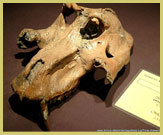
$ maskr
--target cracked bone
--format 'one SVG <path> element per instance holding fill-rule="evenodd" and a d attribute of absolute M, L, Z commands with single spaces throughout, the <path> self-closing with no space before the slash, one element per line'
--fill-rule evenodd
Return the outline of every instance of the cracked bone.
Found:
<path fill-rule="evenodd" d="M 84 75 L 89 71 L 95 68 L 103 68 L 106 72 L 106 78 L 112 85 L 118 73 L 124 65 L 128 64 L 130 57 L 130 51 L 133 44 L 133 39 L 131 35 L 123 28 L 116 14 L 113 10 L 108 8 L 104 9 L 93 9 L 84 7 L 69 3 L 63 5 L 62 11 L 52 25 L 45 29 L 36 30 L 32 29 L 23 29 L 20 33 L 17 42 L 19 48 L 25 49 L 30 48 L 34 46 L 39 46 L 40 50 L 30 61 L 23 71 L 16 77 L 12 80 L 12 86 L 15 92 L 19 95 L 20 99 L 24 98 L 24 97 L 30 100 L 40 100 L 44 119 L 47 123 L 48 115 L 48 102 L 52 100 L 54 101 L 58 100 L 62 100 L 63 96 L 67 96 L 79 83 L 80 78 Z M 73 13 L 74 11 L 77 15 L 72 24 L 66 24 L 66 17 Z M 106 56 L 108 52 L 110 56 Z M 48 122 L 47 125 L 48 128 Z"/>

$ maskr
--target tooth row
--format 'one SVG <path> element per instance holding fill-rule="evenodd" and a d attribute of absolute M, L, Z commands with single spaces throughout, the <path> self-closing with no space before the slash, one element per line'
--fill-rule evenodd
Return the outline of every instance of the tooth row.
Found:
<path fill-rule="evenodd" d="M 64 93 L 64 94 L 57 96 L 52 99 L 51 99 L 49 103 L 52 104 L 56 103 L 57 101 L 61 101 L 65 99 L 66 99 L 72 95 L 73 95 L 73 94 L 76 90 L 76 88 L 73 89 L 69 91 Z"/>

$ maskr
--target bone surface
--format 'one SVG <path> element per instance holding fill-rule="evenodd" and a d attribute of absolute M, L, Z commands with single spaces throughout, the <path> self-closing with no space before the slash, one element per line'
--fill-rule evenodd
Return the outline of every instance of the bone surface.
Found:
<path fill-rule="evenodd" d="M 41 104 L 43 117 L 46 122 L 48 118 L 48 109 L 47 105 L 50 100 L 56 101 L 57 100 L 62 100 L 63 96 L 70 93 L 79 84 L 80 78 L 88 72 L 97 68 L 103 68 L 106 72 L 106 78 L 112 85 L 118 73 L 122 68 L 123 66 L 129 63 L 130 57 L 130 51 L 132 47 L 133 43 L 133 39 L 131 35 L 123 28 L 116 14 L 113 10 L 109 8 L 105 9 L 93 9 L 84 7 L 68 3 L 70 4 L 63 4 L 62 11 L 52 25 L 45 29 L 36 30 L 32 29 L 23 29 L 20 33 L 17 42 L 19 48 L 24 49 L 30 48 L 37 45 L 40 49 L 38 53 L 33 57 L 25 68 L 18 76 L 13 79 L 12 84 L 15 93 L 19 95 L 20 99 L 24 98 L 24 97 L 30 100 L 39 100 Z M 68 24 L 66 18 L 73 13 L 77 14 L 75 20 L 70 24 Z"/>

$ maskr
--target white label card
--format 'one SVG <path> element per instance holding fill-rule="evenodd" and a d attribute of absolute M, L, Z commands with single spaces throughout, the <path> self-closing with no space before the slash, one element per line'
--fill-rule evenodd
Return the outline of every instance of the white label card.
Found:
<path fill-rule="evenodd" d="M 132 82 L 129 86 L 124 92 L 118 99 L 114 104 L 114 106 L 132 114 L 137 117 L 149 123 L 158 127 L 160 127 L 160 77 L 149 72 L 144 70 L 142 70 Z"/>

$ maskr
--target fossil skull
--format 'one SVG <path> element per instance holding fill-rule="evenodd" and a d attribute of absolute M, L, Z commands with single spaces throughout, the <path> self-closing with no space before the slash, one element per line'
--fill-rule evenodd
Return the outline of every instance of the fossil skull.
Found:
<path fill-rule="evenodd" d="M 40 49 L 38 53 L 33 57 L 25 68 L 12 82 L 12 86 L 15 92 L 19 95 L 20 99 L 24 97 L 30 100 L 40 100 L 44 119 L 46 121 L 48 117 L 48 112 L 47 105 L 50 100 L 61 100 L 63 96 L 68 93 L 77 86 L 81 77 L 89 71 L 96 68 L 103 68 L 106 72 L 106 79 L 112 84 L 117 74 L 122 68 L 124 65 L 128 64 L 130 57 L 130 52 L 133 42 L 133 38 L 129 33 L 125 31 L 120 22 L 116 14 L 113 10 L 109 8 L 101 9 L 93 9 L 80 6 L 76 4 L 63 4 L 62 11 L 58 17 L 52 25 L 48 28 L 39 30 L 27 29 L 22 30 L 17 41 L 18 47 L 24 49 L 29 48 L 37 45 Z M 66 24 L 66 17 L 75 12 L 76 13 L 76 17 L 72 24 Z"/>

